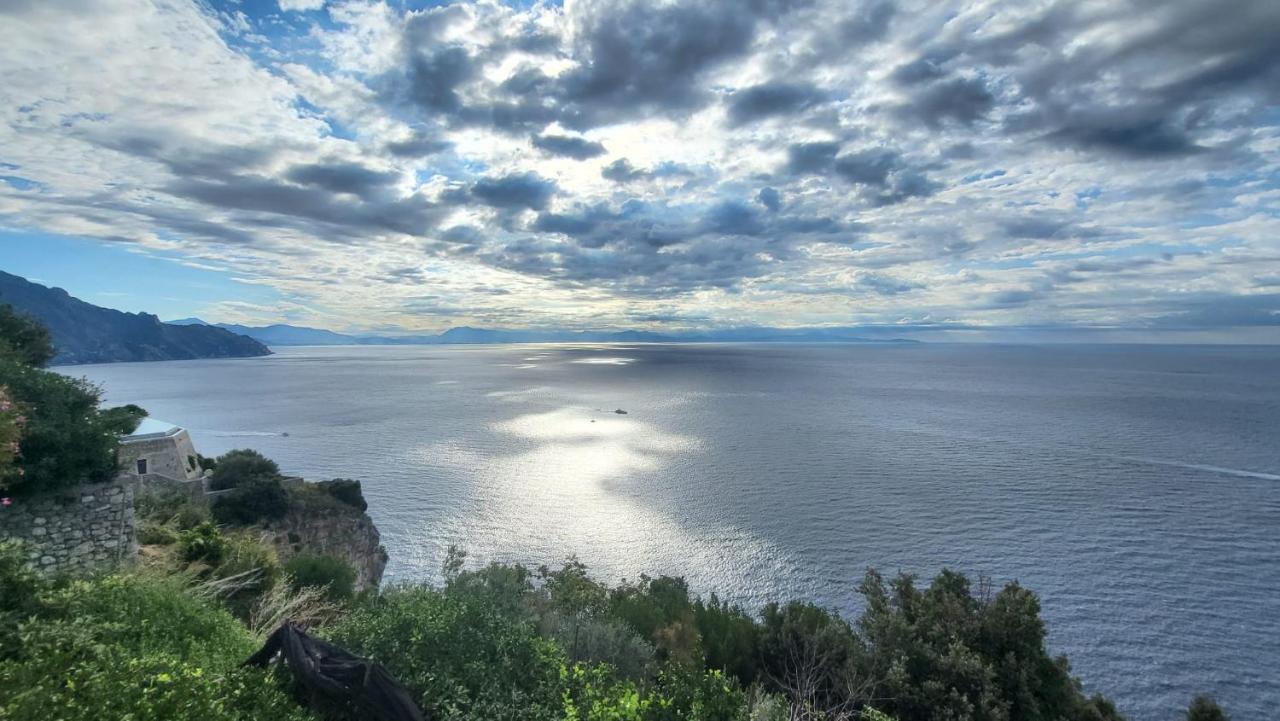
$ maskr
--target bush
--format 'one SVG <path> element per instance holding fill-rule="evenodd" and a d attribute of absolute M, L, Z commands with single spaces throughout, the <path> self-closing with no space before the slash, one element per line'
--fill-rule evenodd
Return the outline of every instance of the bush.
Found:
<path fill-rule="evenodd" d="M 145 523 L 138 527 L 137 538 L 139 543 L 145 545 L 157 545 L 166 546 L 176 544 L 179 537 L 177 532 L 167 526 L 151 523 Z"/>
<path fill-rule="evenodd" d="M 0 661 L 4 660 L 16 646 L 18 623 L 39 610 L 37 595 L 47 586 L 44 579 L 28 566 L 23 547 L 15 541 L 0 542 Z"/>
<path fill-rule="evenodd" d="M 561 673 L 565 658 L 552 642 L 539 638 L 530 623 L 514 620 L 478 598 L 450 596 L 435 590 L 416 588 L 392 589 L 359 603 L 333 630 L 333 640 L 349 650 L 379 659 L 412 694 L 428 718 L 471 719 L 478 721 L 537 721 L 561 718 L 562 707 Z"/>
<path fill-rule="evenodd" d="M 219 523 L 241 525 L 249 525 L 264 519 L 274 519 L 282 517 L 288 512 L 290 506 L 288 494 L 278 479 L 267 479 L 263 478 L 248 481 L 236 487 L 228 493 L 216 497 L 212 505 L 212 515 Z"/>
<path fill-rule="evenodd" d="M 291 579 L 291 583 L 295 590 L 307 587 L 324 587 L 326 595 L 330 600 L 339 601 L 348 600 L 353 596 L 356 573 L 348 563 L 341 559 L 328 555 L 312 553 L 300 553 L 287 561 L 284 568 L 285 572 Z"/>
<path fill-rule="evenodd" d="M 250 720 L 295 721 L 311 718 L 276 685 L 268 673 L 238 668 L 257 643 L 235 619 L 210 603 L 190 597 L 176 578 L 114 576 L 49 588 L 31 602 L 37 609 L 34 616 L 18 625 L 13 652 L 0 660 L 0 717 L 14 721 L 91 721 L 128 718 L 143 721 L 246 721 Z"/>
<path fill-rule="evenodd" d="M 178 541 L 178 559 L 188 563 L 200 562 L 212 568 L 217 567 L 225 558 L 229 549 L 229 545 L 226 539 L 213 523 L 206 521 L 191 529 L 180 533 Z"/>
<path fill-rule="evenodd" d="M 1186 721 L 1229 721 L 1229 718 L 1212 697 L 1205 695 L 1199 695 L 1193 699 L 1185 715 Z"/>
<path fill-rule="evenodd" d="M 281 565 L 273 546 L 244 534 L 231 534 L 224 536 L 226 544 L 221 562 L 206 575 L 208 584 L 217 588 L 217 594 L 237 618 L 246 619 L 255 603 L 276 586 L 281 575 Z"/>
<path fill-rule="evenodd" d="M 1039 614 L 1039 602 L 1035 594 L 1012 582 L 992 597 L 974 595 L 965 576 L 944 569 L 923 592 L 916 587 L 912 576 L 903 575 L 889 583 L 871 570 L 859 588 L 867 603 L 858 627 L 868 648 L 866 672 L 876 680 L 870 695 L 883 701 L 876 707 L 901 721 L 915 721 L 949 716 L 956 718 L 1003 717 L 1035 721 L 1095 721 L 1120 718 L 1111 704 L 1102 698 L 1085 699 L 1064 658 L 1052 658 L 1044 647 L 1045 629 Z"/>
<path fill-rule="evenodd" d="M 256 451 L 249 449 L 239 449 L 228 452 L 217 459 L 210 478 L 210 486 L 212 490 L 222 490 L 239 487 L 255 481 L 278 481 L 281 477 L 277 464 Z"/>
<path fill-rule="evenodd" d="M 368 506 L 363 496 L 360 481 L 349 479 L 335 479 L 328 481 L 322 481 L 314 484 L 317 488 L 322 490 L 334 498 L 361 511 L 366 511 Z"/>

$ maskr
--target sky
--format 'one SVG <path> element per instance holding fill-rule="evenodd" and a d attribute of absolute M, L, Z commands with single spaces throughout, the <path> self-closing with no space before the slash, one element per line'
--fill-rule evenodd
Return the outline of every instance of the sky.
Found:
<path fill-rule="evenodd" d="M 628 0 L 433 3 L 330 0 L 0 0 L 0 267 L 110 307 L 249 324 L 279 322 L 373 332 L 436 331 L 455 326 L 678 330 L 750 326 L 863 326 L 953 337 L 1280 343 L 1280 3 L 1271 0 L 940 1 L 920 0 Z"/>

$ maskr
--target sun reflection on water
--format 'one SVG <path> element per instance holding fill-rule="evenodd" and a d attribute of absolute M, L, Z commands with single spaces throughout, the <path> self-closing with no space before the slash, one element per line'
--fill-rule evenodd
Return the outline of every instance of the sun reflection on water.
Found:
<path fill-rule="evenodd" d="M 659 472 L 669 472 L 697 456 L 701 445 L 697 438 L 671 433 L 641 419 L 583 407 L 562 407 L 551 411 L 530 413 L 494 423 L 489 429 L 498 437 L 496 447 L 521 449 L 506 456 L 452 443 L 438 444 L 421 450 L 430 463 L 445 466 L 469 479 L 468 495 L 475 500 L 469 510 L 453 519 L 441 535 L 468 549 L 476 558 L 554 563 L 571 553 L 579 555 L 603 578 L 635 577 L 640 572 L 671 571 L 705 579 L 739 572 L 744 567 L 767 568 L 788 564 L 787 555 L 736 528 L 726 528 L 709 518 L 685 523 L 656 510 L 645 498 L 645 483 Z M 519 557 L 510 557 L 512 548 L 522 549 Z"/>

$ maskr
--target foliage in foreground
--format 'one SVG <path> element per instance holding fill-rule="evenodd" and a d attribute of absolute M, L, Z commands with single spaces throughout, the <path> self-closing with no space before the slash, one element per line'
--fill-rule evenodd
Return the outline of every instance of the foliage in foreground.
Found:
<path fill-rule="evenodd" d="M 170 565 L 88 579 L 49 581 L 24 568 L 19 550 L 0 544 L 0 688 L 17 691 L 0 699 L 0 719 L 296 719 L 309 718 L 272 675 L 237 668 L 264 634 L 289 617 L 312 625 L 320 635 L 385 664 L 432 718 L 441 721 L 567 720 L 578 721 L 1001 721 L 1005 720 L 1104 721 L 1122 718 L 1104 698 L 1086 698 L 1063 660 L 1046 654 L 1037 598 L 1014 583 L 997 592 L 971 587 L 963 575 L 945 571 L 922 589 L 907 575 L 888 581 L 870 572 L 860 588 L 867 610 L 854 622 L 803 601 L 770 605 L 755 615 L 715 598 L 697 599 L 679 577 L 643 578 L 611 587 L 590 578 L 584 565 L 572 560 L 557 570 L 497 564 L 465 571 L 462 554 L 451 554 L 444 587 L 407 586 L 335 601 L 314 585 L 298 588 L 266 548 L 244 532 L 225 532 L 207 523 L 184 530 L 167 552 Z M 1191 721 L 1223 721 L 1226 717 L 1212 700 L 1201 696 L 1184 715 Z M 263 587 L 245 596 L 245 578 L 262 579 Z"/>
<path fill-rule="evenodd" d="M 255 719 L 289 721 L 311 718 L 265 673 L 238 666 L 257 644 L 240 622 L 212 602 L 192 597 L 179 576 L 117 575 L 85 580 L 51 582 L 34 577 L 14 578 L 14 567 L 7 561 L 21 557 L 11 548 L 0 547 L 0 620 L 13 624 L 0 650 L 0 717 L 17 721 L 93 721 L 128 718 L 143 721 L 249 721 Z"/>

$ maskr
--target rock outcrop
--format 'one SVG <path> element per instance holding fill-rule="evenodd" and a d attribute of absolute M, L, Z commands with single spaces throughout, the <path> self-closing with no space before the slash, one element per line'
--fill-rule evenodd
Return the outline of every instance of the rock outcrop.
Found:
<path fill-rule="evenodd" d="M 264 527 L 282 562 L 300 553 L 312 553 L 328 555 L 345 560 L 357 573 L 356 585 L 359 590 L 375 588 L 379 585 L 389 557 L 381 542 L 379 531 L 366 513 L 354 507 L 336 503 L 318 508 L 311 504 L 294 508 L 282 518 L 268 522 Z"/>

